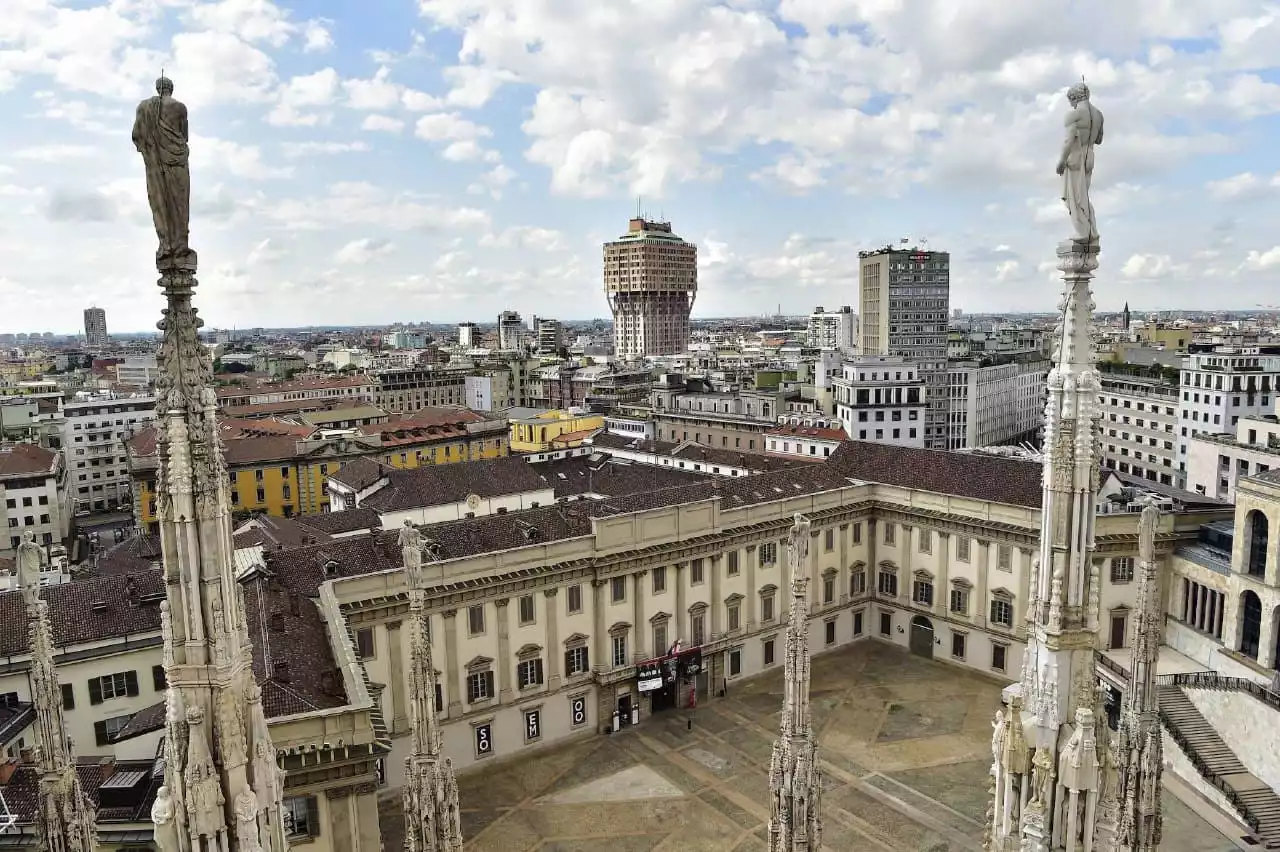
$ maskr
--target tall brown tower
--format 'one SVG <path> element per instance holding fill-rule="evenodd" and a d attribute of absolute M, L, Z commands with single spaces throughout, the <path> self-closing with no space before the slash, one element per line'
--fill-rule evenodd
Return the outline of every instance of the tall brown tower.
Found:
<path fill-rule="evenodd" d="M 670 223 L 634 218 L 629 221 L 628 233 L 603 245 L 603 273 L 605 290 L 614 319 L 615 351 L 619 358 L 682 353 L 687 349 L 690 336 L 689 318 L 697 290 L 697 247 L 674 234 Z"/>

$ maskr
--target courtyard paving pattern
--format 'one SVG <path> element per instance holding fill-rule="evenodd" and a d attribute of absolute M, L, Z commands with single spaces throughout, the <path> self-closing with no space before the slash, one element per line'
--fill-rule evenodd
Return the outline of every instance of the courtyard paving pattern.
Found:
<path fill-rule="evenodd" d="M 708 701 L 691 713 L 671 710 L 613 736 L 600 736 L 465 774 L 459 779 L 463 829 L 467 852 L 590 852 L 597 849 L 612 852 L 762 852 L 767 849 L 768 768 L 782 701 L 782 666 L 766 674 L 732 684 L 727 697 Z M 812 669 L 812 710 L 824 771 L 824 848 L 835 850 L 980 850 L 986 806 L 992 720 L 999 703 L 1000 683 L 978 674 L 911 656 L 902 650 L 873 640 L 814 658 Z M 1172 852 L 1211 852 L 1237 848 L 1167 792 L 1171 831 L 1161 847 Z M 384 814 L 385 849 L 401 849 L 399 817 L 393 800 Z"/>

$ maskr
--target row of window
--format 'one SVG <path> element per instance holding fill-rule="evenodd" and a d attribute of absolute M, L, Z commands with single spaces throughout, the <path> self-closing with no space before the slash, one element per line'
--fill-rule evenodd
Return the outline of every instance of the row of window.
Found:
<path fill-rule="evenodd" d="M 25 496 L 21 498 L 21 507 L 33 507 L 33 498 L 30 496 Z M 8 498 L 6 501 L 6 507 L 11 510 L 18 508 L 18 502 L 17 498 Z M 49 505 L 49 499 L 47 495 L 38 495 L 38 505 Z"/>

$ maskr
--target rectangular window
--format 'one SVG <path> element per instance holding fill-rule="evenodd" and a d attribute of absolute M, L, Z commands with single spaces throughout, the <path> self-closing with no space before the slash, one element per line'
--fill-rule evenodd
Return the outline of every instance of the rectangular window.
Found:
<path fill-rule="evenodd" d="M 759 545 L 758 552 L 759 566 L 764 566 L 776 564 L 777 558 L 777 546 L 776 542 L 767 542 Z"/>
<path fill-rule="evenodd" d="M 691 616 L 691 623 L 692 641 L 695 646 L 700 646 L 704 644 L 706 640 L 705 625 L 705 614 L 700 612 Z"/>
<path fill-rule="evenodd" d="M 728 576 L 737 576 L 740 570 L 739 559 L 739 552 L 735 550 L 727 553 L 727 572 Z"/>
<path fill-rule="evenodd" d="M 473 605 L 468 608 L 468 624 L 469 634 L 473 636 L 485 633 L 485 615 L 484 604 Z"/>
<path fill-rule="evenodd" d="M 61 685 L 62 702 L 64 710 L 75 710 L 75 701 L 73 684 L 65 683 Z"/>
<path fill-rule="evenodd" d="M 830 552 L 834 550 L 835 542 L 835 528 L 827 528 L 824 533 L 824 547 L 825 551 Z"/>
<path fill-rule="evenodd" d="M 835 576 L 828 576 L 823 578 L 823 600 L 824 604 L 829 604 L 834 601 L 835 583 Z"/>
<path fill-rule="evenodd" d="M 1012 605 L 1011 601 L 1001 598 L 996 598 L 991 601 L 990 614 L 992 623 L 1008 627 L 1012 626 Z"/>
<path fill-rule="evenodd" d="M 136 671 L 128 671 L 91 679 L 88 683 L 91 704 L 95 705 L 114 698 L 139 695 L 139 689 Z"/>
<path fill-rule="evenodd" d="M 866 590 L 866 574 L 865 570 L 857 570 L 852 573 L 851 578 L 851 595 L 856 596 L 865 594 Z"/>
<path fill-rule="evenodd" d="M 664 592 L 666 587 L 666 567 L 659 567 L 652 569 L 652 588 L 654 594 L 659 594 Z"/>
<path fill-rule="evenodd" d="M 952 657 L 961 660 L 965 660 L 966 650 L 966 635 L 962 633 L 952 633 L 951 653 Z"/>
<path fill-rule="evenodd" d="M 588 648 L 584 646 L 568 649 L 565 653 L 565 667 L 567 675 L 571 676 L 575 675 L 584 674 L 589 671 L 589 659 Z"/>
<path fill-rule="evenodd" d="M 883 540 L 886 545 L 894 545 L 896 536 L 896 525 L 892 523 L 885 523 L 884 525 Z"/>
<path fill-rule="evenodd" d="M 132 720 L 132 715 L 123 715 L 98 721 L 94 723 L 95 740 L 96 746 L 101 747 L 110 746 L 114 737 Z"/>
<path fill-rule="evenodd" d="M 524 689 L 543 684 L 543 664 L 541 658 L 520 661 L 517 666 L 518 688 Z"/>
<path fill-rule="evenodd" d="M 763 641 L 763 666 L 769 666 L 774 664 L 775 652 L 775 639 L 769 639 Z"/>
<path fill-rule="evenodd" d="M 361 628 L 356 631 L 356 650 L 358 658 L 363 659 L 369 659 L 375 656 L 374 636 L 372 628 Z"/>
<path fill-rule="evenodd" d="M 958 536 L 956 540 L 956 552 L 958 561 L 966 562 L 970 562 L 970 547 L 971 541 L 969 537 L 965 536 Z"/>
<path fill-rule="evenodd" d="M 950 594 L 950 611 L 957 614 L 964 615 L 968 615 L 968 607 L 969 591 L 964 588 L 956 587 L 951 589 Z"/>
<path fill-rule="evenodd" d="M 930 554 L 932 550 L 932 538 L 933 534 L 931 530 L 922 529 L 919 531 L 918 544 L 918 551 L 923 554 Z"/>
<path fill-rule="evenodd" d="M 835 644 L 836 640 L 836 620 L 826 620 L 824 627 L 825 631 L 825 643 L 829 646 Z"/>
<path fill-rule="evenodd" d="M 763 622 L 771 622 L 774 618 L 774 598 L 771 594 L 761 598 L 761 610 Z"/>
<path fill-rule="evenodd" d="M 740 605 L 736 602 L 728 605 L 727 610 L 727 619 L 729 631 L 737 631 L 740 627 Z"/>
<path fill-rule="evenodd" d="M 999 545 L 997 551 L 997 570 L 1008 572 L 1011 571 L 1011 548 L 1007 545 Z"/>
<path fill-rule="evenodd" d="M 861 544 L 862 540 L 862 526 L 861 522 L 852 524 L 852 540 L 855 545 Z"/>
<path fill-rule="evenodd" d="M 614 668 L 627 666 L 627 647 L 626 636 L 623 634 L 612 636 L 612 660 Z"/>
<path fill-rule="evenodd" d="M 518 598 L 518 613 L 520 625 L 528 625 L 535 623 L 535 600 L 533 595 L 523 595 Z"/>
<path fill-rule="evenodd" d="M 1110 575 L 1112 583 L 1126 583 L 1133 580 L 1134 561 L 1132 557 L 1115 557 L 1110 560 Z"/>
<path fill-rule="evenodd" d="M 319 826 L 318 803 L 315 796 L 298 796 L 284 799 L 282 805 L 283 823 L 286 835 L 291 839 L 319 837 Z"/>
<path fill-rule="evenodd" d="M 163 665 L 153 665 L 152 669 L 153 681 L 153 686 L 156 692 L 163 692 L 167 690 L 167 677 Z"/>
<path fill-rule="evenodd" d="M 729 676 L 737 676 L 741 674 L 741 650 L 736 649 L 729 652 Z"/>
<path fill-rule="evenodd" d="M 864 612 L 860 610 L 853 613 L 853 635 L 856 637 L 863 635 L 864 627 Z"/>
<path fill-rule="evenodd" d="M 583 605 L 582 602 L 582 588 L 580 584 L 576 584 L 568 587 L 566 596 L 567 610 L 569 614 L 581 613 Z"/>
<path fill-rule="evenodd" d="M 892 614 L 888 612 L 880 612 L 880 634 L 887 637 L 892 635 Z"/>
<path fill-rule="evenodd" d="M 493 698 L 495 694 L 494 687 L 494 673 L 490 670 L 470 673 L 467 678 L 468 698 L 469 704 Z"/>
<path fill-rule="evenodd" d="M 697 558 L 690 561 L 690 581 L 691 585 L 696 585 L 704 582 L 704 560 L 701 558 Z"/>
<path fill-rule="evenodd" d="M 655 656 L 664 655 L 669 646 L 667 626 L 666 621 L 654 624 L 653 629 L 653 646 L 652 651 Z"/>
<path fill-rule="evenodd" d="M 895 572 L 887 570 L 881 570 L 878 575 L 878 590 L 880 594 L 891 597 L 897 597 L 898 579 Z"/>
<path fill-rule="evenodd" d="M 992 646 L 991 669 L 1003 672 L 1006 670 L 1007 647 L 1003 645 L 993 644 Z"/>
<path fill-rule="evenodd" d="M 933 584 L 930 580 L 918 579 L 913 582 L 912 598 L 913 602 L 921 606 L 930 607 L 933 603 L 934 591 Z"/>
<path fill-rule="evenodd" d="M 611 579 L 611 599 L 613 603 L 617 603 L 624 602 L 626 598 L 626 577 L 615 577 Z"/>

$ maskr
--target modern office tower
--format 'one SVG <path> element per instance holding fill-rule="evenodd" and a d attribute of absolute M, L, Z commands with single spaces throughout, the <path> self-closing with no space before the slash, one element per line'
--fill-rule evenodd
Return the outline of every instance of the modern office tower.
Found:
<path fill-rule="evenodd" d="M 92 307 L 84 310 L 84 323 L 86 342 L 86 346 L 92 348 L 106 347 L 108 341 L 105 309 Z"/>
<path fill-rule="evenodd" d="M 860 252 L 860 298 L 859 355 L 900 356 L 916 364 L 925 381 L 927 406 L 924 439 L 926 448 L 947 449 L 947 340 L 949 311 L 949 253 L 902 247 L 887 246 L 878 250 Z"/>
<path fill-rule="evenodd" d="M 525 330 L 523 322 L 518 312 L 512 311 L 503 311 L 498 318 L 498 349 L 505 351 L 516 351 L 522 348 L 522 338 Z"/>
<path fill-rule="evenodd" d="M 672 233 L 671 223 L 634 218 L 629 221 L 628 233 L 603 245 L 603 273 L 605 290 L 614 320 L 615 355 L 621 359 L 684 353 L 687 349 L 690 337 L 690 315 L 697 291 L 697 247 Z"/>
<path fill-rule="evenodd" d="M 537 355 L 556 355 L 564 345 L 563 325 L 556 319 L 537 318 L 535 330 L 537 345 Z"/>
<path fill-rule="evenodd" d="M 479 334 L 476 324 L 472 322 L 464 322 L 458 324 L 458 342 L 460 347 L 465 348 L 472 348 L 478 345 L 479 339 Z"/>

